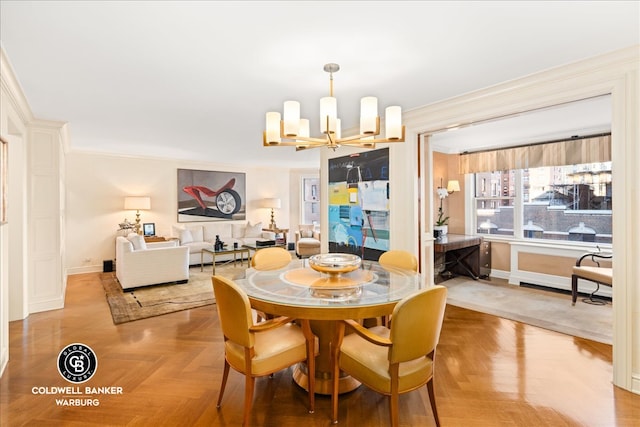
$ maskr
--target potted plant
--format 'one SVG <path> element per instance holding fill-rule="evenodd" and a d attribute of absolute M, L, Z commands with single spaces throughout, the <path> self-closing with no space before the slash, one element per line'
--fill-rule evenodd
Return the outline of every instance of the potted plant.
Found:
<path fill-rule="evenodd" d="M 438 211 L 438 215 L 437 219 L 433 228 L 434 232 L 434 237 L 438 238 L 447 234 L 448 230 L 448 224 L 449 216 L 445 216 L 443 211 L 442 202 L 443 199 L 448 196 L 447 189 L 441 187 L 437 189 L 437 193 L 440 199 L 440 205 Z"/>

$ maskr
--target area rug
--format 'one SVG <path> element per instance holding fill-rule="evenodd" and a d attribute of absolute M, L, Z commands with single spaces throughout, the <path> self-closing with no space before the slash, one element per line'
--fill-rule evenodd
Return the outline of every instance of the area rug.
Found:
<path fill-rule="evenodd" d="M 554 331 L 607 344 L 612 344 L 613 322 L 613 312 L 611 303 L 602 306 L 585 304 L 580 297 L 575 306 L 571 306 L 571 295 L 553 291 L 510 285 L 504 280 L 494 279 L 490 281 L 474 281 L 467 278 L 458 277 L 441 283 L 448 288 L 447 304 L 456 306 L 497 316 Z"/>
<path fill-rule="evenodd" d="M 200 266 L 190 268 L 190 277 L 187 284 L 168 284 L 144 287 L 123 291 L 116 277 L 115 272 L 101 274 L 101 280 L 111 312 L 114 324 L 119 324 L 212 304 L 215 303 L 211 280 L 212 272 L 211 266 L 205 266 L 204 272 L 200 272 Z M 232 279 L 244 278 L 246 263 L 245 266 L 216 266 L 216 274 Z"/>

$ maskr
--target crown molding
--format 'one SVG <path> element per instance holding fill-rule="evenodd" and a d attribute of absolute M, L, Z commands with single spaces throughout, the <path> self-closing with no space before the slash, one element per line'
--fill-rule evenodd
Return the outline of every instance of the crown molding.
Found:
<path fill-rule="evenodd" d="M 9 102 L 15 110 L 22 121 L 26 125 L 33 121 L 34 117 L 15 72 L 7 55 L 3 47 L 0 44 L 0 83 L 4 93 L 8 98 Z"/>

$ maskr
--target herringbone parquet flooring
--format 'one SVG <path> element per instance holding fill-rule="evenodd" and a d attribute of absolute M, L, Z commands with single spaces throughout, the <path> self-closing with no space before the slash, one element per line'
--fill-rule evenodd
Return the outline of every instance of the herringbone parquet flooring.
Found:
<path fill-rule="evenodd" d="M 240 426 L 243 401 L 244 378 L 239 374 L 231 371 L 221 410 L 215 407 L 223 366 L 223 346 L 214 305 L 114 326 L 97 273 L 69 277 L 65 309 L 30 315 L 27 320 L 10 323 L 10 362 L 0 382 L 0 426 L 78 426 L 97 425 L 140 426 Z M 611 346 L 560 334 L 448 305 L 436 361 L 435 389 L 442 426 L 640 426 L 640 397 L 612 385 Z M 257 381 L 252 417 L 253 426 L 330 426 L 330 398 L 318 395 L 315 414 L 306 413 L 306 393 L 291 381 L 291 369 Z M 100 405 L 89 407 L 60 407 L 55 404 L 60 395 L 41 394 L 42 387 L 69 386 L 57 373 L 56 358 L 63 347 L 76 341 L 91 346 L 98 358 L 97 374 L 83 387 L 122 387 L 123 394 L 94 396 Z M 388 403 L 386 398 L 363 387 L 340 398 L 340 426 L 388 426 Z M 400 421 L 403 426 L 434 426 L 426 388 L 400 396 Z"/>

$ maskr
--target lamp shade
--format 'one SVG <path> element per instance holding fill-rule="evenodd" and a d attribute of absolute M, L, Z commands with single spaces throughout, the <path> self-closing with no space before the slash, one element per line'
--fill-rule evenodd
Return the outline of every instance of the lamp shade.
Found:
<path fill-rule="evenodd" d="M 447 186 L 447 191 L 450 193 L 455 192 L 459 192 L 460 190 L 460 185 L 458 180 L 449 180 Z"/>
<path fill-rule="evenodd" d="M 268 144 L 277 144 L 281 143 L 280 130 L 280 125 L 281 117 L 280 113 L 276 112 L 267 112 L 266 115 L 266 136 Z"/>
<path fill-rule="evenodd" d="M 150 210 L 150 197 L 125 197 L 124 206 L 124 210 Z"/>
<path fill-rule="evenodd" d="M 391 140 L 400 140 L 402 137 L 402 128 L 401 111 L 401 107 L 397 106 L 390 106 L 385 109 L 385 127 L 386 137 Z"/>
<path fill-rule="evenodd" d="M 279 209 L 281 208 L 281 200 L 278 198 L 267 198 L 262 200 L 262 205 L 264 208 Z"/>

